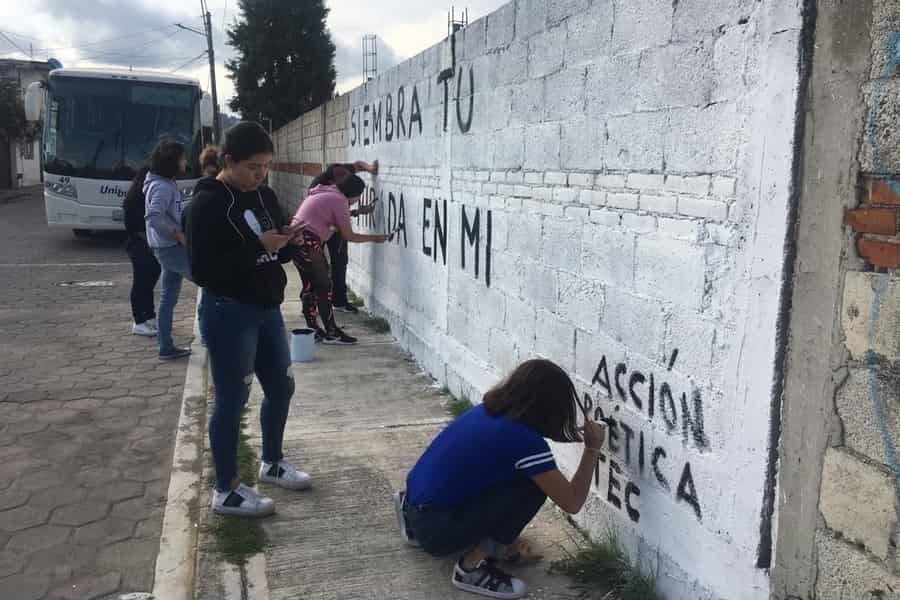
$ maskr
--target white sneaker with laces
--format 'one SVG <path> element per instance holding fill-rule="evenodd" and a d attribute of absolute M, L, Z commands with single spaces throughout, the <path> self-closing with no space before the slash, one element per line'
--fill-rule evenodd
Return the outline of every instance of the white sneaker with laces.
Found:
<path fill-rule="evenodd" d="M 462 567 L 462 557 L 455 565 L 451 581 L 452 585 L 464 591 L 471 593 L 493 598 L 513 600 L 524 597 L 528 591 L 527 585 L 521 580 L 508 574 L 496 567 L 493 561 L 489 559 L 482 560 L 473 570 L 467 570 Z"/>
<path fill-rule="evenodd" d="M 298 469 L 285 460 L 282 460 L 277 463 L 268 463 L 264 461 L 261 464 L 258 479 L 261 482 L 273 484 L 286 489 L 295 490 L 303 490 L 311 487 L 311 478 L 307 473 Z"/>
<path fill-rule="evenodd" d="M 137 323 L 133 324 L 132 330 L 132 334 L 145 337 L 153 337 L 157 335 L 157 329 L 151 325 L 151 321 L 147 321 L 143 323 Z"/>
<path fill-rule="evenodd" d="M 415 538 L 412 532 L 408 529 L 403 509 L 406 499 L 406 495 L 405 491 L 396 491 L 393 496 L 395 512 L 401 537 L 408 546 L 418 547 L 419 543 Z"/>
<path fill-rule="evenodd" d="M 216 514 L 255 517 L 269 516 L 275 512 L 275 504 L 272 499 L 261 494 L 257 490 L 241 483 L 235 489 L 223 492 L 215 489 L 212 498 L 212 509 Z"/>

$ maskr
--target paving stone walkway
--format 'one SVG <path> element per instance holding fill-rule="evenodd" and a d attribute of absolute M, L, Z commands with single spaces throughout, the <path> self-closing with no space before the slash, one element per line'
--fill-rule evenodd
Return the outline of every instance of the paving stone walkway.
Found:
<path fill-rule="evenodd" d="M 128 296 L 131 274 L 121 239 L 73 240 L 71 232 L 47 233 L 41 205 L 31 201 L 0 206 L 0 480 L 0 596 L 5 600 L 76 599 L 83 600 L 117 598 L 121 593 L 151 589 L 186 362 L 162 363 L 157 359 L 155 340 L 131 336 Z M 193 286 L 186 284 L 177 312 L 176 341 L 189 339 L 195 300 Z M 26 252 L 20 243 L 30 229 L 35 231 L 33 253 Z M 91 285 L 60 285 L 67 282 L 95 282 Z M 61 264 L 76 261 L 78 266 Z"/>

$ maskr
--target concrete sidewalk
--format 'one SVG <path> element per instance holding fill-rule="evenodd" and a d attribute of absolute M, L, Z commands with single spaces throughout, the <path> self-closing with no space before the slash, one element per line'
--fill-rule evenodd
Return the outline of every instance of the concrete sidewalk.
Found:
<path fill-rule="evenodd" d="M 389 334 L 375 334 L 367 329 L 364 318 L 341 315 L 338 322 L 351 334 L 360 338 L 360 344 L 352 347 L 319 346 L 315 362 L 294 364 L 297 387 L 286 432 L 285 457 L 311 474 L 315 486 L 308 492 L 293 492 L 263 485 L 263 491 L 276 499 L 278 514 L 261 521 L 267 538 L 265 552 L 240 570 L 223 564 L 210 533 L 202 534 L 197 585 L 199 599 L 359 600 L 363 599 L 434 600 L 475 598 L 450 586 L 453 559 L 438 560 L 402 543 L 397 528 L 390 494 L 403 485 L 405 475 L 429 441 L 450 419 L 443 405 L 449 399 L 436 388 L 431 379 L 396 345 Z M 539 565 L 511 570 L 528 581 L 532 598 L 562 599 L 584 597 L 566 578 L 547 575 L 547 567 L 578 534 L 549 504 L 525 534 L 547 556 Z M 301 321 L 295 273 L 290 273 L 291 283 L 283 310 L 289 329 Z M 261 391 L 255 384 L 250 403 L 251 443 L 259 453 L 258 411 Z"/>

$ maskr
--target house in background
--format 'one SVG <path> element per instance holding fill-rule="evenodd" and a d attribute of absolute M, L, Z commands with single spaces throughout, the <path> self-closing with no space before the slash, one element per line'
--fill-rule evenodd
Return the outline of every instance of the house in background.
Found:
<path fill-rule="evenodd" d="M 8 144 L 0 143 L 0 189 L 7 189 L 39 184 L 42 177 L 41 168 L 40 137 L 32 141 L 14 140 Z M 0 80 L 11 80 L 17 82 L 23 96 L 28 85 L 36 81 L 47 81 L 49 72 L 53 68 L 49 62 L 12 59 L 0 59 Z"/>

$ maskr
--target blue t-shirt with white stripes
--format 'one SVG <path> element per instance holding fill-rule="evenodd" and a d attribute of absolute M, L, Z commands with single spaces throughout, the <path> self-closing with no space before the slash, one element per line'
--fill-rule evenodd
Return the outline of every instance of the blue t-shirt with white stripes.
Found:
<path fill-rule="evenodd" d="M 541 434 L 523 424 L 505 417 L 488 415 L 483 405 L 477 405 L 454 421 L 435 438 L 407 476 L 407 501 L 413 505 L 426 504 L 446 508 L 456 507 L 494 486 L 523 477 L 530 477 L 556 468 L 556 464 L 548 444 Z"/>

